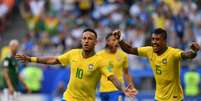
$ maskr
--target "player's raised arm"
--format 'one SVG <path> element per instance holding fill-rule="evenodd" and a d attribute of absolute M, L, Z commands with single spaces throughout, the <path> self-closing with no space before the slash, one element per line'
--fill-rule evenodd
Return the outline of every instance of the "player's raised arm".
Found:
<path fill-rule="evenodd" d="M 199 44 L 195 42 L 192 42 L 191 47 L 190 45 L 191 50 L 189 51 L 182 52 L 181 55 L 182 59 L 192 59 L 196 57 L 198 51 L 201 50 L 201 48 Z"/>
<path fill-rule="evenodd" d="M 119 40 L 119 44 L 123 51 L 129 54 L 138 55 L 138 52 L 136 47 L 133 47 L 121 39 L 121 32 L 118 30 L 113 31 L 112 33 L 115 37 L 116 38 Z"/>
<path fill-rule="evenodd" d="M 24 55 L 17 54 L 15 57 L 15 58 L 24 62 L 32 62 L 46 64 L 62 64 L 58 61 L 57 57 L 52 57 L 54 56 L 50 57 L 42 57 L 44 58 L 38 57 L 32 57 Z"/>
<path fill-rule="evenodd" d="M 123 84 L 113 75 L 109 76 L 108 78 L 115 86 L 115 87 L 121 91 L 123 91 L 123 93 L 127 96 L 132 97 L 130 96 L 135 96 L 137 94 L 137 90 L 134 88 L 133 87 L 131 84 L 127 85 L 129 86 L 125 88 Z"/>

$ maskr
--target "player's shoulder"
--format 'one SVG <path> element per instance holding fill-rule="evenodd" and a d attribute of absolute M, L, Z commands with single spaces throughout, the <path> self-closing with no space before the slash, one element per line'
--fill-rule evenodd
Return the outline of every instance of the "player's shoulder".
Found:
<path fill-rule="evenodd" d="M 10 60 L 12 58 L 11 55 L 7 55 L 3 60 Z"/>
<path fill-rule="evenodd" d="M 138 51 L 142 51 L 153 52 L 153 47 L 151 46 L 141 46 L 143 47 L 138 47 L 137 49 Z"/>
<path fill-rule="evenodd" d="M 181 49 L 172 47 L 168 47 L 169 51 L 173 52 L 182 51 Z"/>
<path fill-rule="evenodd" d="M 83 50 L 81 49 L 72 49 L 68 51 L 68 53 L 77 54 L 75 53 L 79 53 Z"/>
<path fill-rule="evenodd" d="M 127 56 L 127 52 L 126 54 L 123 50 L 119 49 L 118 49 L 117 53 L 122 56 Z"/>
<path fill-rule="evenodd" d="M 152 49 L 152 46 L 142 46 L 144 47 L 140 47 L 143 48 Z"/>
<path fill-rule="evenodd" d="M 143 47 L 138 47 L 138 49 L 151 49 L 149 50 L 153 49 L 152 46 L 141 46 Z"/>
<path fill-rule="evenodd" d="M 95 60 L 98 61 L 103 61 L 105 57 L 105 55 L 103 55 L 103 52 L 97 52 L 94 57 Z"/>
<path fill-rule="evenodd" d="M 106 57 L 101 54 L 95 54 L 95 56 L 93 56 L 93 60 L 96 61 L 97 65 L 105 65 L 103 64 L 107 63 L 108 59 L 104 58 Z"/>
<path fill-rule="evenodd" d="M 98 52 L 95 53 L 98 55 L 104 54 L 105 53 L 105 49 L 101 49 L 103 50 L 99 50 Z"/>

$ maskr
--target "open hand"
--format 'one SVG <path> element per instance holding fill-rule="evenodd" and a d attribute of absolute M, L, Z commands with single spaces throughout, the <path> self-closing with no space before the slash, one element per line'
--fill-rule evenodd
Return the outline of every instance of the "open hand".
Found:
<path fill-rule="evenodd" d="M 196 52 L 200 50 L 201 50 L 201 46 L 196 42 L 192 42 L 192 44 L 190 46 L 191 49 Z"/>
<path fill-rule="evenodd" d="M 130 83 L 127 88 L 124 90 L 124 94 L 129 97 L 132 97 L 137 95 L 137 91 Z"/>
<path fill-rule="evenodd" d="M 112 32 L 112 34 L 116 39 L 121 40 L 120 37 L 121 39 L 121 34 L 120 30 L 116 30 Z"/>

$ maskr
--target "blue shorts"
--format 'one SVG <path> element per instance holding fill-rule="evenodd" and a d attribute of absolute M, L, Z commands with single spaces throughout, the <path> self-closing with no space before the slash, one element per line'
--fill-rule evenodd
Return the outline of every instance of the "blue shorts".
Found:
<path fill-rule="evenodd" d="M 101 92 L 100 95 L 101 101 L 124 101 L 125 96 L 124 95 L 121 91 L 116 91 L 112 92 Z"/>

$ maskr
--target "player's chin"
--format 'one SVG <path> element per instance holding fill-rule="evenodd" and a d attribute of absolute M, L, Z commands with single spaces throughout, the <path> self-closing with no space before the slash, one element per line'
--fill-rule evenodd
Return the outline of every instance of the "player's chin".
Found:
<path fill-rule="evenodd" d="M 87 47 L 83 47 L 83 50 L 86 51 L 91 51 L 91 48 Z"/>
<path fill-rule="evenodd" d="M 157 48 L 153 48 L 154 53 L 158 53 L 159 51 L 159 49 Z"/>

